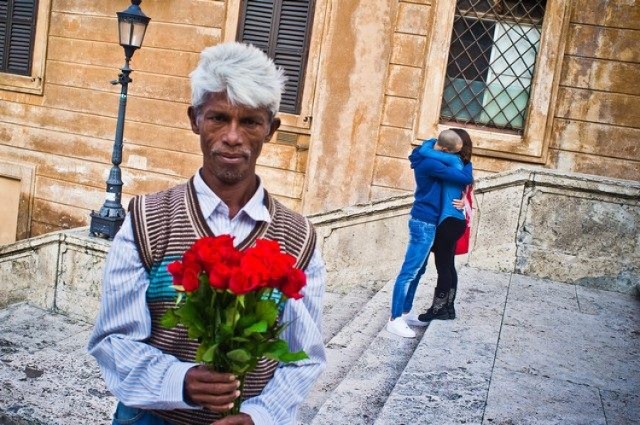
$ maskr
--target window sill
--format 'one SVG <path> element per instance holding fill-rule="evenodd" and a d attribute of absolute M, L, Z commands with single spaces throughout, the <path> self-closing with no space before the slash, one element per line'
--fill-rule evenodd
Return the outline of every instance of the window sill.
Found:
<path fill-rule="evenodd" d="M 281 112 L 276 115 L 281 119 L 281 125 L 280 130 L 294 133 L 310 135 L 311 133 L 310 129 L 311 127 L 312 117 L 310 116 L 296 115 L 288 113 L 283 113 Z"/>
<path fill-rule="evenodd" d="M 0 90 L 5 90 L 39 95 L 43 95 L 43 79 L 39 76 L 27 76 L 5 73 L 0 73 Z"/>

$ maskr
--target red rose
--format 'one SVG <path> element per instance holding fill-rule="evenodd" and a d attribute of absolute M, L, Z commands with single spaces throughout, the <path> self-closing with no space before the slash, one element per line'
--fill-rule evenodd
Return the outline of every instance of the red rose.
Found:
<path fill-rule="evenodd" d="M 195 268 L 191 267 L 185 269 L 182 280 L 182 285 L 186 292 L 192 292 L 196 291 L 199 287 L 199 270 Z"/>
<path fill-rule="evenodd" d="M 286 297 L 295 299 L 299 299 L 303 297 L 301 293 L 302 288 L 306 285 L 306 276 L 302 270 L 296 268 L 292 268 L 290 272 L 286 278 L 281 282 L 280 290 Z"/>
<path fill-rule="evenodd" d="M 184 267 L 182 262 L 178 261 L 173 261 L 175 262 L 170 263 L 167 267 L 168 272 L 172 275 L 174 285 L 182 285 L 183 276 L 184 272 Z"/>
<path fill-rule="evenodd" d="M 243 272 L 240 268 L 236 268 L 230 278 L 229 283 L 229 290 L 236 295 L 242 295 L 247 293 L 255 289 L 250 282 L 247 274 Z"/>

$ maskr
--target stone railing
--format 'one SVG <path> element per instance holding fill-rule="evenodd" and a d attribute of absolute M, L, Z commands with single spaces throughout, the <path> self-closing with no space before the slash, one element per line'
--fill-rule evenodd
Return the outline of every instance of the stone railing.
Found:
<path fill-rule="evenodd" d="M 61 312 L 82 320 L 92 322 L 98 311 L 104 262 L 111 243 L 102 239 L 89 237 L 87 227 L 66 231 L 53 233 L 21 241 L 0 247 L 0 307 L 17 302 L 26 301 L 46 309 Z"/>
<path fill-rule="evenodd" d="M 473 267 L 496 271 L 511 272 L 628 293 L 636 288 L 640 279 L 640 182 L 606 179 L 599 177 L 542 170 L 518 170 L 479 179 L 475 186 L 476 213 L 473 219 L 471 253 L 459 259 Z M 404 255 L 408 236 L 407 219 L 414 196 L 409 195 L 317 215 L 310 217 L 318 229 L 331 285 L 349 285 L 364 281 L 390 279 L 398 271 Z"/>
<path fill-rule="evenodd" d="M 472 229 L 472 250 L 468 256 L 461 256 L 459 260 L 477 268 L 524 274 L 565 282 L 622 292 L 632 292 L 640 280 L 640 182 L 635 182 L 547 171 L 519 171 L 479 179 L 475 186 L 476 206 Z M 88 236 L 88 230 L 84 228 L 50 234 L 0 247 L 0 306 L 27 300 L 44 308 L 63 312 L 86 321 L 93 321 L 98 309 L 103 266 L 110 242 Z M 404 257 L 408 235 L 407 220 L 413 197 L 408 195 L 321 214 L 310 217 L 317 230 L 328 272 L 328 285 L 334 290 L 368 282 L 393 279 Z"/>
<path fill-rule="evenodd" d="M 500 271 L 507 271 L 559 281 L 621 292 L 632 292 L 640 281 L 640 182 L 610 179 L 599 177 L 542 170 L 532 171 L 519 170 L 514 172 L 488 177 L 478 181 L 475 189 L 478 206 L 474 229 L 475 239 L 469 261 L 470 266 Z"/>

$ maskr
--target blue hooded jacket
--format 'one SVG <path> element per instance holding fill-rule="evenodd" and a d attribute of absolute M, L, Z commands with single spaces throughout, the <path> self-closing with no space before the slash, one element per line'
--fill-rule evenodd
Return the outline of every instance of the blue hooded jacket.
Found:
<path fill-rule="evenodd" d="M 451 217 L 461 220 L 465 220 L 465 216 L 463 210 L 459 210 L 454 207 L 452 203 L 453 199 L 462 199 L 465 186 L 449 181 L 442 181 L 442 195 L 441 199 L 442 207 L 439 219 L 438 224 L 442 223 L 446 218 Z M 419 153 L 423 156 L 438 160 L 448 166 L 454 167 L 456 169 L 461 170 L 464 164 L 461 158 L 458 154 L 434 150 L 436 139 L 430 139 L 425 141 L 420 148 Z"/>
<path fill-rule="evenodd" d="M 473 180 L 471 163 L 467 164 L 460 170 L 450 167 L 435 159 L 424 157 L 419 151 L 421 147 L 416 147 L 410 155 L 409 158 L 416 182 L 415 200 L 410 214 L 414 218 L 429 223 L 438 224 L 442 208 L 441 200 L 442 198 L 442 182 L 446 181 L 463 185 L 471 184 Z"/>

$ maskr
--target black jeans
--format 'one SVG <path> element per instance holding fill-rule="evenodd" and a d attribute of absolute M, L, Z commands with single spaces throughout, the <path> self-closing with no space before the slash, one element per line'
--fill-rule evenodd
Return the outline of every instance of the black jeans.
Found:
<path fill-rule="evenodd" d="M 466 221 L 451 217 L 447 217 L 442 223 L 437 226 L 435 239 L 432 247 L 438 276 L 437 280 L 436 293 L 447 293 L 452 289 L 456 289 L 458 280 L 455 265 L 455 248 L 457 240 L 463 235 L 466 227 Z"/>

